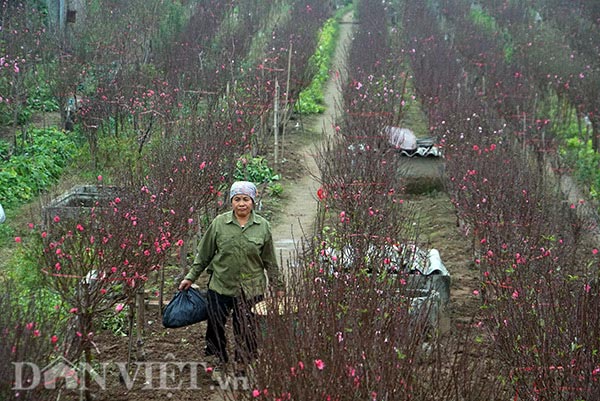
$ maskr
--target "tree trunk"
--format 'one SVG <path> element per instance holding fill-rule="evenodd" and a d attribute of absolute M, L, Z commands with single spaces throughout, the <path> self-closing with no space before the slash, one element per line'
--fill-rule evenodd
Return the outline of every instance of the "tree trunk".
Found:
<path fill-rule="evenodd" d="M 600 116 L 593 114 L 590 119 L 592 132 L 591 131 L 592 145 L 593 149 L 598 153 L 600 153 Z"/>

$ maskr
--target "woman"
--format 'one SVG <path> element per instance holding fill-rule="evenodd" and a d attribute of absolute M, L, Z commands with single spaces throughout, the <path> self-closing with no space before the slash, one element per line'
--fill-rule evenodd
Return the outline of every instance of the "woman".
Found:
<path fill-rule="evenodd" d="M 278 292 L 282 290 L 282 282 L 277 263 L 269 222 L 254 212 L 256 194 L 257 190 L 253 182 L 239 181 L 232 184 L 230 191 L 232 210 L 219 215 L 213 220 L 199 243 L 192 267 L 179 286 L 180 290 L 187 290 L 205 269 L 210 275 L 208 290 L 208 301 L 209 315 L 206 336 L 205 356 L 216 356 L 221 364 L 226 364 L 228 360 L 225 326 L 229 314 L 233 312 L 233 325 L 235 341 L 235 361 L 244 364 L 256 357 L 257 348 L 256 323 L 251 307 L 262 300 L 267 287 L 266 270 L 271 288 Z"/>

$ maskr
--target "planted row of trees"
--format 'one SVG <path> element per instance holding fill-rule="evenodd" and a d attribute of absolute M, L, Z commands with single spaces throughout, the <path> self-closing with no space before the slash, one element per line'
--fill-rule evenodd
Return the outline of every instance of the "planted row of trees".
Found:
<path fill-rule="evenodd" d="M 566 158 L 584 187 L 588 189 L 592 197 L 596 197 L 597 177 L 594 172 L 598 163 L 597 92 L 600 67 L 597 59 L 598 47 L 596 31 L 598 23 L 589 4 L 584 2 L 578 7 L 574 8 L 559 4 L 550 5 L 543 2 L 535 4 L 516 3 L 512 4 L 494 4 L 487 6 L 473 6 L 466 2 L 452 2 L 443 5 L 455 11 L 438 17 L 443 22 L 451 26 L 455 24 L 468 24 L 453 32 L 461 37 L 458 41 L 475 52 L 482 49 L 464 39 L 471 31 L 480 31 L 479 37 L 501 51 L 488 52 L 484 50 L 479 53 L 489 58 L 477 60 L 481 71 L 487 73 L 486 94 L 504 90 L 507 80 L 497 80 L 507 74 L 497 72 L 498 68 L 510 68 L 524 89 L 511 102 L 523 102 L 517 111 L 513 104 L 508 110 L 513 113 L 502 117 L 527 129 L 526 141 L 548 153 L 558 150 L 561 158 Z M 556 138 L 560 139 L 558 147 L 548 142 Z"/>
<path fill-rule="evenodd" d="M 296 295 L 311 301 L 300 305 L 293 319 L 271 317 L 265 346 L 269 357 L 259 365 L 257 389 L 253 396 L 280 399 L 499 399 L 591 400 L 598 397 L 598 320 L 593 310 L 598 307 L 598 248 L 590 234 L 598 222 L 581 219 L 577 211 L 583 204 L 566 202 L 554 172 L 548 165 L 557 162 L 546 153 L 560 145 L 545 122 L 549 117 L 539 106 L 544 96 L 537 82 L 544 77 L 531 73 L 516 61 L 519 56 L 508 50 L 505 38 L 494 36 L 473 19 L 473 10 L 460 2 L 423 4 L 411 2 L 382 3 L 362 1 L 357 9 L 360 22 L 349 55 L 348 72 L 339 119 L 335 121 L 336 135 L 328 140 L 318 157 L 322 186 L 318 193 L 321 209 L 313 239 L 298 257 L 297 265 L 308 268 Z M 405 123 L 403 105 L 413 87 L 429 120 L 430 133 L 444 139 L 447 188 L 457 212 L 459 226 L 473 245 L 473 268 L 480 272 L 481 286 L 473 291 L 481 300 L 480 309 L 473 311 L 472 328 L 454 327 L 450 338 L 424 329 L 423 321 L 407 314 L 408 277 L 388 274 L 393 261 L 387 247 L 404 243 L 418 243 L 416 211 L 412 210 L 397 159 L 388 152 L 383 127 Z M 393 10 L 402 16 L 398 39 L 388 35 L 397 31 L 384 28 Z M 276 364 L 287 368 L 275 371 L 267 369 L 276 354 Z M 413 75 L 410 84 L 401 78 Z M 434 343 L 433 352 L 425 344 Z"/>
<path fill-rule="evenodd" d="M 255 395 L 264 399 L 324 399 L 339 400 L 372 399 L 500 399 L 494 377 L 487 377 L 489 360 L 479 358 L 487 352 L 465 334 L 464 338 L 442 339 L 435 321 L 435 299 L 420 308 L 411 303 L 420 295 L 403 267 L 416 257 L 408 250 L 399 261 L 393 249 L 411 244 L 425 246 L 420 236 L 418 214 L 405 191 L 407 182 L 397 154 L 390 152 L 383 127 L 402 123 L 403 107 L 411 98 L 407 83 L 407 60 L 405 54 L 392 46 L 399 41 L 390 29 L 392 6 L 376 1 L 361 1 L 356 10 L 358 23 L 348 53 L 347 70 L 342 71 L 342 95 L 332 137 L 326 139 L 316 158 L 320 171 L 319 210 L 315 229 L 291 269 L 299 272 L 291 294 L 302 300 L 299 305 L 287 304 L 290 315 L 268 317 L 264 342 L 265 357 L 259 360 Z M 463 351 L 466 347 L 475 348 L 477 356 Z M 489 380 L 486 386 L 479 385 L 483 380 Z M 284 368 L 269 369 L 273 365 Z"/>
<path fill-rule="evenodd" d="M 450 191 L 461 222 L 474 238 L 474 260 L 480 270 L 482 285 L 482 326 L 489 337 L 487 347 L 492 353 L 496 371 L 510 384 L 504 387 L 518 399 L 593 399 L 597 397 L 598 336 L 589 326 L 596 318 L 587 311 L 596 307 L 599 297 L 597 290 L 598 250 L 586 235 L 598 222 L 578 220 L 576 209 L 583 205 L 565 202 L 554 175 L 548 171 L 544 153 L 549 147 L 540 145 L 544 136 L 538 119 L 525 123 L 542 97 L 535 83 L 540 77 L 507 58 L 505 44 L 469 20 L 470 10 L 455 2 L 445 9 L 443 17 L 428 7 L 408 7 L 404 22 L 414 47 L 413 70 L 422 72 L 435 71 L 442 54 L 448 71 L 442 84 L 415 73 L 417 89 L 429 99 L 437 99 L 430 108 L 434 130 L 447 138 L 447 171 Z M 523 146 L 524 142 L 537 144 L 534 154 Z M 452 32 L 453 40 L 446 40 L 444 35 Z M 445 31 L 437 29 L 443 23 Z"/>
<path fill-rule="evenodd" d="M 543 73 L 523 61 L 526 53 L 507 52 L 506 37 L 492 36 L 463 2 L 416 2 L 363 0 L 356 3 L 359 22 L 348 56 L 335 132 L 317 156 L 321 177 L 319 220 L 295 262 L 303 268 L 291 293 L 304 301 L 290 317 L 269 317 L 256 374 L 255 391 L 245 396 L 269 399 L 562 399 L 598 399 L 598 322 L 594 314 L 600 300 L 597 282 L 598 252 L 584 234 L 591 228 L 574 213 L 580 205 L 565 203 L 542 155 L 527 150 L 546 151 L 552 137 L 537 107 L 543 96 Z M 77 32 L 78 40 L 60 46 L 50 82 L 61 101 L 75 93 L 83 99 L 77 128 L 85 135 L 98 170 L 102 167 L 102 151 L 125 161 L 99 182 L 115 192 L 75 219 L 55 214 L 45 226 L 34 225 L 31 235 L 18 239 L 38 250 L 44 276 L 61 314 L 53 323 L 35 318 L 35 308 L 5 316 L 3 327 L 10 327 L 2 345 L 6 361 L 27 360 L 44 364 L 55 351 L 74 359 L 92 352 L 96 317 L 122 303 L 132 303 L 136 292 L 219 211 L 240 154 L 261 152 L 269 135 L 277 83 L 286 95 L 288 112 L 309 80 L 317 31 L 331 14 L 323 1 L 229 2 L 207 0 L 190 9 L 176 3 L 130 2 L 127 9 L 96 3 L 99 22 Z M 384 127 L 405 124 L 413 88 L 426 113 L 431 133 L 444 139 L 448 187 L 461 225 L 473 240 L 473 260 L 481 275 L 482 307 L 471 330 L 455 330 L 451 339 L 440 335 L 425 315 L 412 314 L 410 277 L 396 272 L 394 267 L 411 260 L 395 261 L 391 249 L 407 244 L 419 244 L 419 222 L 405 192 L 406 182 L 396 155 L 387 151 Z M 26 57 L 10 55 L 0 67 L 4 78 L 22 73 Z M 17 28 L 16 21 L 30 22 L 18 7 L 4 2 L 5 17 L 10 14 L 16 31 L 24 35 L 35 31 Z M 2 364 L 2 383 L 12 382 L 13 366 Z M 21 392 L 19 398 L 41 399 L 50 393 Z M 7 309 L 16 302 L 7 296 L 0 301 Z M 8 385 L 1 390 L 9 397 L 15 394 Z M 16 93 L 6 105 L 18 103 Z M 106 148 L 108 137 L 117 145 Z"/>
<path fill-rule="evenodd" d="M 1 370 L 4 383 L 12 383 L 14 370 L 10 362 L 17 358 L 42 365 L 56 352 L 75 362 L 83 355 L 91 363 L 95 331 L 102 315 L 124 305 L 133 305 L 136 296 L 151 276 L 159 274 L 178 252 L 185 258 L 185 246 L 223 207 L 225 189 L 239 171 L 240 155 L 255 155 L 269 149 L 258 140 L 272 135 L 270 122 L 277 100 L 274 96 L 277 79 L 292 109 L 300 90 L 310 82 L 311 69 L 308 60 L 314 51 L 319 29 L 332 11 L 321 1 L 244 2 L 202 1 L 189 8 L 179 3 L 131 2 L 126 7 L 94 2 L 87 11 L 87 23 L 75 29 L 68 43 L 52 42 L 59 49 L 57 58 L 43 58 L 53 78 L 48 82 L 61 102 L 73 96 L 80 100 L 75 132 L 86 138 L 95 171 L 99 172 L 97 184 L 102 195 L 88 210 L 75 216 L 51 215 L 44 224 L 31 224 L 31 231 L 17 241 L 27 246 L 28 254 L 37 253 L 38 280 L 30 284 L 44 286 L 55 298 L 60 317 L 58 326 L 43 326 L 43 321 L 35 321 L 38 344 L 52 344 L 40 353 L 32 346 L 12 355 Z M 14 348 L 30 334 L 27 330 L 9 330 L 5 345 Z M 22 391 L 18 395 L 21 399 L 53 397 L 51 392 Z M 24 316 L 14 314 L 5 327 L 25 327 Z M 12 11 L 24 20 L 32 5 L 28 4 Z M 15 391 L 9 385 L 2 390 L 9 398 Z M 291 68 L 295 80 L 283 79 Z M 45 45 L 49 38 L 41 36 L 40 43 Z M 144 328 L 138 322 L 137 333 Z M 33 378 L 23 377 L 24 384 Z"/>

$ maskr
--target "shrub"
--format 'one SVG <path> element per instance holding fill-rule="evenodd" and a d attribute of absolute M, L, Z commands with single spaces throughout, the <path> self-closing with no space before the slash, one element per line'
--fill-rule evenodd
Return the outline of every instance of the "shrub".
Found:
<path fill-rule="evenodd" d="M 265 157 L 259 156 L 253 158 L 248 155 L 244 155 L 237 160 L 234 176 L 235 180 L 243 180 L 250 181 L 254 183 L 270 183 L 277 180 L 280 178 L 268 164 L 268 162 Z"/>
<path fill-rule="evenodd" d="M 61 338 L 60 328 L 62 319 L 54 308 L 48 306 L 52 299 L 46 291 L 29 292 L 26 294 L 18 289 L 14 282 L 5 280 L 1 283 L 5 288 L 0 297 L 0 307 L 3 312 L 0 316 L 0 371 L 0 398 L 4 400 L 12 399 L 33 400 L 45 400 L 56 399 L 56 394 L 44 388 L 42 384 L 35 386 L 33 369 L 23 368 L 20 383 L 15 383 L 17 365 L 15 363 L 33 364 L 42 369 L 50 363 L 54 355 L 57 343 Z M 30 390 L 22 391 L 18 387 L 25 388 L 35 387 Z"/>
<path fill-rule="evenodd" d="M 13 205 L 19 203 L 27 202 L 57 181 L 63 171 L 68 165 L 75 153 L 76 147 L 74 137 L 54 128 L 45 130 L 37 129 L 30 130 L 26 139 L 21 139 L 11 155 L 0 162 L 0 197 L 6 205 Z M 6 145 L 1 148 L 6 149 Z"/>

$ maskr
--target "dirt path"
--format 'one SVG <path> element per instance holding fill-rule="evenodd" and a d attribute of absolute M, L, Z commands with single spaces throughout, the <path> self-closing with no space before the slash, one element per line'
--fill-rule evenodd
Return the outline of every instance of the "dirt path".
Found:
<path fill-rule="evenodd" d="M 302 171 L 299 178 L 287 184 L 286 206 L 273 226 L 273 234 L 277 253 L 281 255 L 282 261 L 281 266 L 286 267 L 302 239 L 312 232 L 317 209 L 316 191 L 320 185 L 315 178 L 319 175 L 318 170 L 314 157 L 316 151 L 321 144 L 320 140 L 311 144 L 305 145 L 298 150 L 299 156 L 304 162 Z M 320 133 L 320 138 L 329 135 L 333 132 L 333 123 L 335 119 L 336 106 L 340 95 L 339 84 L 343 77 L 344 65 L 346 53 L 352 39 L 352 13 L 348 13 L 344 17 L 340 26 L 340 33 L 330 72 L 330 78 L 324 90 L 324 100 L 327 107 L 325 112 L 310 122 L 309 130 Z"/>
<path fill-rule="evenodd" d="M 447 310 L 446 328 L 468 321 L 477 305 L 477 300 L 472 291 L 478 287 L 478 272 L 471 262 L 470 240 L 461 234 L 457 228 L 453 206 L 445 193 L 410 196 L 410 202 L 417 203 L 420 210 L 426 211 L 422 217 L 422 240 L 439 250 L 452 278 L 451 297 Z M 303 239 L 312 233 L 317 207 L 316 192 L 320 185 L 316 178 L 319 172 L 314 157 L 316 148 L 321 145 L 321 141 L 317 140 L 312 143 L 300 147 L 296 152 L 303 162 L 302 171 L 297 174 L 297 178 L 286 183 L 286 201 L 284 209 L 279 213 L 273 226 L 273 236 L 275 240 L 276 250 L 281 257 L 284 269 L 294 269 L 289 265 L 295 250 Z M 312 131 L 320 133 L 319 139 L 332 134 L 337 110 L 336 105 L 340 96 L 340 82 L 343 82 L 345 70 L 343 67 L 347 50 L 351 44 L 353 27 L 351 14 L 347 14 L 340 25 L 339 41 L 334 57 L 329 80 L 324 92 L 326 111 L 311 122 L 309 127 Z M 411 175 L 421 175 L 430 177 L 441 173 L 441 160 L 428 158 L 426 159 L 408 159 L 406 167 Z"/>

